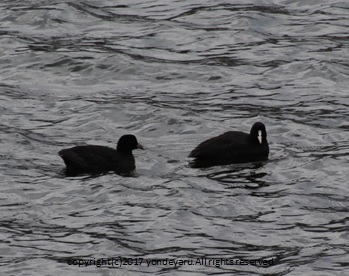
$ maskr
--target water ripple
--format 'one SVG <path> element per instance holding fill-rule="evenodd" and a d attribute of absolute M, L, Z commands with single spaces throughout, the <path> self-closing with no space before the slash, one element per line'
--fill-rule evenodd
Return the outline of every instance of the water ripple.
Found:
<path fill-rule="evenodd" d="M 348 162 L 348 65 L 347 14 L 349 6 L 345 1 L 300 2 L 275 0 L 265 3 L 214 1 L 72 1 L 43 0 L 39 1 L 4 1 L 0 5 L 0 65 L 0 138 L 3 145 L 0 150 L 1 198 L 1 271 L 9 275 L 82 275 L 88 273 L 108 276 L 112 270 L 94 265 L 79 268 L 66 262 L 74 258 L 90 260 L 112 257 L 144 258 L 143 265 L 117 268 L 125 275 L 145 274 L 198 275 L 218 274 L 229 275 L 319 275 L 343 275 L 348 264 Z M 199 142 L 229 130 L 249 131 L 254 121 L 263 121 L 267 127 L 271 158 L 265 162 L 196 169 L 189 168 L 187 155 Z M 114 147 L 119 137 L 132 132 L 147 149 L 143 152 L 135 152 L 137 171 L 133 177 L 121 177 L 112 173 L 97 176 L 63 177 L 64 164 L 57 153 L 60 149 L 80 144 L 96 144 Z M 164 259 L 195 259 L 273 260 L 275 265 L 217 265 L 211 264 L 193 266 L 147 265 L 145 260 Z"/>

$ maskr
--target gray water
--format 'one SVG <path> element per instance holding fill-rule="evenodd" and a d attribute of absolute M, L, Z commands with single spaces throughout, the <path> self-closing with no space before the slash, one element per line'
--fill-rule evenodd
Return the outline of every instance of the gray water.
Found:
<path fill-rule="evenodd" d="M 1 143 L 0 154 L 0 269 L 1 275 L 297 275 L 348 275 L 349 271 L 349 107 L 349 1 L 280 0 L 250 1 L 191 0 L 185 1 L 134 1 L 2 0 L 0 4 L 0 139 Z M 189 167 L 187 155 L 199 142 L 229 130 L 249 131 L 255 121 L 262 121 L 267 128 L 270 151 L 269 161 L 263 162 L 195 169 Z M 80 144 L 96 144 L 114 147 L 119 137 L 128 133 L 134 133 L 147 150 L 134 152 L 137 164 L 135 177 L 123 177 L 111 173 L 96 177 L 84 176 L 69 178 L 64 177 L 64 165 L 57 153 L 61 149 Z M 114 258 L 114 262 L 97 267 L 97 261 L 102 258 Z M 87 267 L 69 263 L 78 260 L 93 260 Z M 195 262 L 203 258 L 207 260 L 206 264 L 177 264 L 184 260 Z M 266 261 L 269 265 L 241 263 L 254 260 Z M 236 263 L 212 263 L 217 259 L 228 259 Z M 130 258 L 116 269 L 120 258 Z M 166 259 L 176 261 L 177 265 L 161 262 Z"/>

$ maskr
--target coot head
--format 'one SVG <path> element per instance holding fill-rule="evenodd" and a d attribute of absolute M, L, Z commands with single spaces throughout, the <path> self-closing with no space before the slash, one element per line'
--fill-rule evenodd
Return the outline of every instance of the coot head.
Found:
<path fill-rule="evenodd" d="M 138 143 L 137 139 L 134 135 L 128 134 L 129 135 L 125 135 L 121 136 L 117 144 L 117 150 L 121 152 L 130 152 L 135 149 L 144 149 L 142 145 Z"/>
<path fill-rule="evenodd" d="M 256 122 L 252 127 L 250 131 L 250 137 L 256 142 L 260 144 L 262 144 L 266 143 L 267 139 L 266 141 L 267 136 L 266 129 L 264 124 L 260 122 Z"/>

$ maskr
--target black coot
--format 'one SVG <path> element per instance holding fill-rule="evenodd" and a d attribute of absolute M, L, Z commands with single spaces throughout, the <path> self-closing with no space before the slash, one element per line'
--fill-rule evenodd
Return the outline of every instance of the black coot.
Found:
<path fill-rule="evenodd" d="M 113 171 L 118 174 L 125 175 L 132 173 L 135 169 L 135 159 L 131 151 L 138 148 L 143 149 L 143 146 L 139 143 L 134 135 L 123 135 L 118 141 L 116 149 L 104 146 L 92 145 L 78 146 L 62 150 L 58 153 L 64 161 L 66 165 L 66 176 L 73 176 L 86 173 L 92 174 L 96 174 L 111 171 Z"/>
<path fill-rule="evenodd" d="M 260 122 L 256 122 L 252 127 L 249 134 L 237 131 L 230 131 L 216 137 L 207 140 L 201 143 L 190 153 L 189 157 L 195 158 L 191 164 L 192 167 L 207 167 L 219 165 L 225 165 L 235 163 L 239 163 L 259 161 L 268 159 L 269 149 L 265 125 Z"/>

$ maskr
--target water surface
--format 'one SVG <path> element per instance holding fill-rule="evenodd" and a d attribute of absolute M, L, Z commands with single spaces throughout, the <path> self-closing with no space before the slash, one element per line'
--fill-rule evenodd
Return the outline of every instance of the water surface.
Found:
<path fill-rule="evenodd" d="M 5 275 L 147 275 L 345 275 L 349 270 L 349 190 L 348 185 L 349 135 L 349 83 L 348 50 L 349 4 L 345 1 L 311 1 L 281 0 L 259 1 L 55 1 L 3 1 L 0 5 L 0 99 L 1 129 L 0 170 L 1 177 L 0 200 L 1 272 Z M 187 154 L 201 141 L 229 130 L 249 131 L 255 121 L 262 121 L 267 127 L 271 158 L 265 162 L 196 169 L 189 168 Z M 68 178 L 63 175 L 64 164 L 57 154 L 60 149 L 80 144 L 115 145 L 119 137 L 127 133 L 135 134 L 147 151 L 135 151 L 137 170 L 135 177 L 122 177 L 111 173 L 96 177 L 85 176 Z M 167 259 L 175 260 L 219 259 L 274 261 L 273 265 L 215 265 L 211 263 L 192 265 L 147 265 L 147 261 Z M 67 262 L 75 259 L 94 260 L 121 257 L 131 258 L 130 263 L 115 269 L 111 265 L 79 267 Z M 145 260 L 141 265 L 134 264 L 141 259 Z"/>

